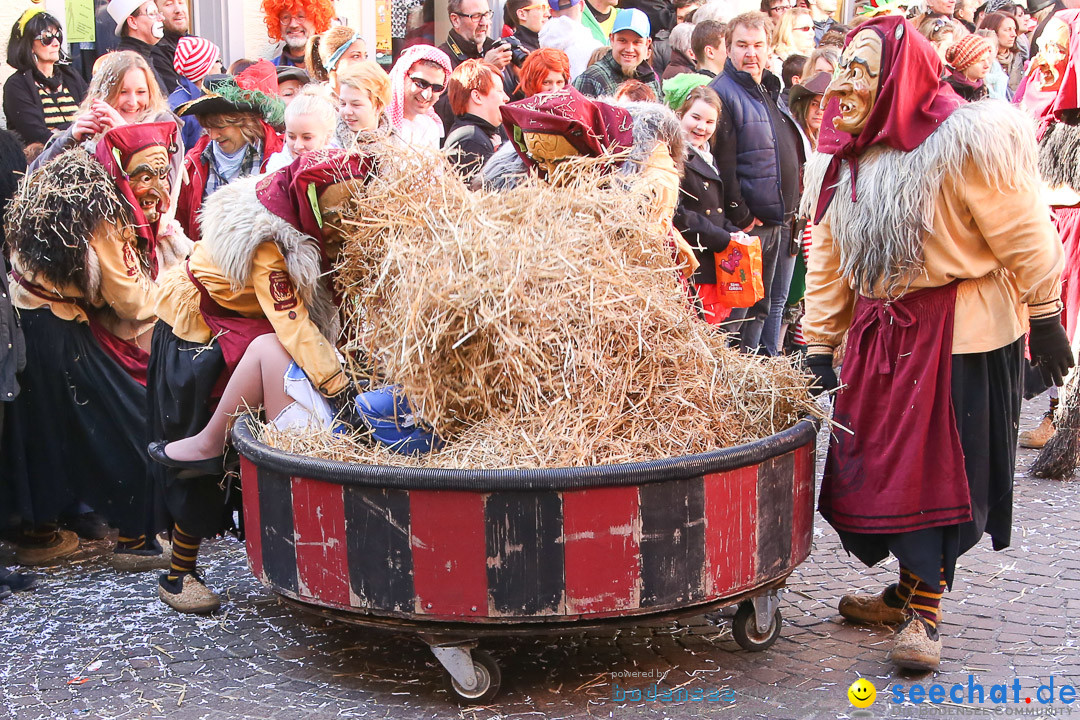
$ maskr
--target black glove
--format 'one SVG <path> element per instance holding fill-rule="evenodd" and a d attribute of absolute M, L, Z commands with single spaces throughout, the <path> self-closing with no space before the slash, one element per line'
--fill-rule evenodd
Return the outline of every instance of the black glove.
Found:
<path fill-rule="evenodd" d="M 344 423 L 354 430 L 365 430 L 367 426 L 357 408 L 355 400 L 360 391 L 351 381 L 344 389 L 333 396 L 327 398 L 336 421 Z"/>
<path fill-rule="evenodd" d="M 1059 386 L 1063 385 L 1064 377 L 1075 364 L 1065 328 L 1061 325 L 1060 315 L 1058 314 L 1048 317 L 1030 319 L 1030 331 L 1029 350 L 1032 366 L 1039 370 L 1045 383 Z"/>
<path fill-rule="evenodd" d="M 812 395 L 817 396 L 825 392 L 834 391 L 838 386 L 838 379 L 833 368 L 833 356 L 829 354 L 816 354 L 807 356 L 805 362 L 807 367 L 816 379 L 810 390 Z"/>

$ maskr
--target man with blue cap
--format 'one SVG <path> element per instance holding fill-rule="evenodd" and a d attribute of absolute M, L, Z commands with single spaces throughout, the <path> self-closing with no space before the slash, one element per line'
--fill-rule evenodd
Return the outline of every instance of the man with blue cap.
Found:
<path fill-rule="evenodd" d="M 641 81 L 655 92 L 657 97 L 662 97 L 660 87 L 655 73 L 648 61 L 652 43 L 650 22 L 644 12 L 636 9 L 624 9 L 618 11 L 610 36 L 611 52 L 586 69 L 572 84 L 583 94 L 594 97 L 613 95 L 620 84 L 629 79 Z"/>

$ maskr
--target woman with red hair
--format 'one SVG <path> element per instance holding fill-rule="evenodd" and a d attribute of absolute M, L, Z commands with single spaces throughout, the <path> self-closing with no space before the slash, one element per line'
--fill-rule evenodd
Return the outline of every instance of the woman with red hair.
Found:
<path fill-rule="evenodd" d="M 558 90 L 570 83 L 570 66 L 569 59 L 566 53 L 560 50 L 552 48 L 542 48 L 529 54 L 519 71 L 520 81 L 517 90 L 525 94 L 525 98 L 544 92 L 550 92 Z"/>
<path fill-rule="evenodd" d="M 305 49 L 309 39 L 328 30 L 332 20 L 336 14 L 331 0 L 262 0 L 262 8 L 268 36 L 272 40 L 284 43 L 282 54 L 272 61 L 277 66 L 286 66 L 305 67 Z"/>

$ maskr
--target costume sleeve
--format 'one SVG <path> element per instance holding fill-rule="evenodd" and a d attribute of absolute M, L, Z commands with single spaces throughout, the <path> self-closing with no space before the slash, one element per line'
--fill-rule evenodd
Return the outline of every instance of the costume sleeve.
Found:
<path fill-rule="evenodd" d="M 958 191 L 963 193 L 975 224 L 996 257 L 1013 275 L 1022 302 L 1028 304 L 1031 318 L 1045 317 L 1060 312 L 1061 278 L 1064 266 L 1064 255 L 1061 241 L 1051 221 L 1049 209 L 1042 200 L 1040 188 L 1036 183 L 1005 191 L 990 182 L 976 168 L 970 168 L 956 184 Z"/>
<path fill-rule="evenodd" d="M 294 287 L 281 252 L 273 242 L 262 242 L 254 253 L 251 278 L 260 307 L 273 326 L 278 339 L 293 359 L 304 371 L 312 383 L 324 395 L 331 397 L 347 387 L 348 379 L 343 371 L 332 342 L 325 338 L 310 317 L 307 309 Z"/>
<path fill-rule="evenodd" d="M 831 233 L 831 221 L 826 219 L 813 227 L 811 247 L 807 267 L 805 296 L 805 313 L 803 321 L 803 334 L 807 341 L 807 355 L 830 353 L 839 346 L 850 324 L 856 294 L 839 272 L 839 254 L 834 245 Z"/>
<path fill-rule="evenodd" d="M 97 257 L 100 275 L 100 295 L 121 319 L 143 321 L 154 318 L 156 303 L 156 288 L 140 264 L 137 251 L 133 243 L 127 241 L 127 232 L 122 231 L 112 224 L 102 222 L 91 236 L 90 245 Z"/>
<path fill-rule="evenodd" d="M 650 154 L 643 164 L 641 174 L 642 179 L 654 198 L 650 208 L 650 217 L 656 225 L 655 234 L 667 235 L 678 203 L 680 178 L 666 142 L 657 142 Z"/>

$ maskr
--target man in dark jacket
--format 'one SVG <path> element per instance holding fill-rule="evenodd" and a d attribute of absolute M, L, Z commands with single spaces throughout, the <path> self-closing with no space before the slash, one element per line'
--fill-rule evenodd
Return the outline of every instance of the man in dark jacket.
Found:
<path fill-rule="evenodd" d="M 154 46 L 154 68 L 166 84 L 172 87 L 162 87 L 163 93 L 167 96 L 173 92 L 180 84 L 180 77 L 174 67 L 174 58 L 179 39 L 189 34 L 190 25 L 186 0 L 158 0 L 158 6 L 162 15 L 163 29 L 164 34 L 160 41 Z"/>
<path fill-rule="evenodd" d="M 772 25 L 765 13 L 749 12 L 735 17 L 729 24 L 727 37 L 728 57 L 724 72 L 709 84 L 719 95 L 723 106 L 716 134 L 715 151 L 718 166 L 734 167 L 737 180 L 734 187 L 728 189 L 730 220 L 761 239 L 765 297 L 751 308 L 736 308 L 730 317 L 734 320 L 744 319 L 739 330 L 740 346 L 747 352 L 778 353 L 780 326 L 794 265 L 794 255 L 790 251 L 792 227 L 800 194 L 800 169 L 805 158 L 796 123 L 778 102 L 781 81 L 766 69 L 771 46 Z"/>
<path fill-rule="evenodd" d="M 447 95 L 456 119 L 444 143 L 444 150 L 467 183 L 478 178 L 480 170 L 503 141 L 500 107 L 509 100 L 502 87 L 501 77 L 496 66 L 476 59 L 466 61 L 457 67 L 451 75 L 447 84 Z"/>
<path fill-rule="evenodd" d="M 176 86 L 175 80 L 170 86 L 158 71 L 155 58 L 155 47 L 164 35 L 164 26 L 161 15 L 154 0 L 143 2 L 136 0 L 110 0 L 107 7 L 108 12 L 116 24 L 115 34 L 121 38 L 116 49 L 132 51 L 144 57 L 152 69 L 163 95 L 167 97 Z"/>
<path fill-rule="evenodd" d="M 526 52 L 532 52 L 540 48 L 539 33 L 543 26 L 551 16 L 550 6 L 547 0 L 509 0 L 505 6 L 504 15 L 504 22 L 515 29 L 512 35 Z"/>
<path fill-rule="evenodd" d="M 444 43 L 438 47 L 449 56 L 452 68 L 456 68 L 467 59 L 482 59 L 496 66 L 502 74 L 504 90 L 510 96 L 518 84 L 508 69 L 512 58 L 511 46 L 504 42 L 496 42 L 490 36 L 492 12 L 487 0 L 449 0 L 447 7 L 451 28 Z M 448 133 L 455 120 L 446 93 L 436 102 L 435 109 Z"/>
<path fill-rule="evenodd" d="M 662 97 L 660 86 L 655 73 L 647 60 L 652 43 L 648 18 L 639 9 L 619 10 L 610 36 L 611 52 L 589 67 L 574 80 L 573 86 L 586 96 L 597 97 L 613 95 L 620 84 L 629 79 L 639 80 L 653 90 L 657 97 Z"/>

